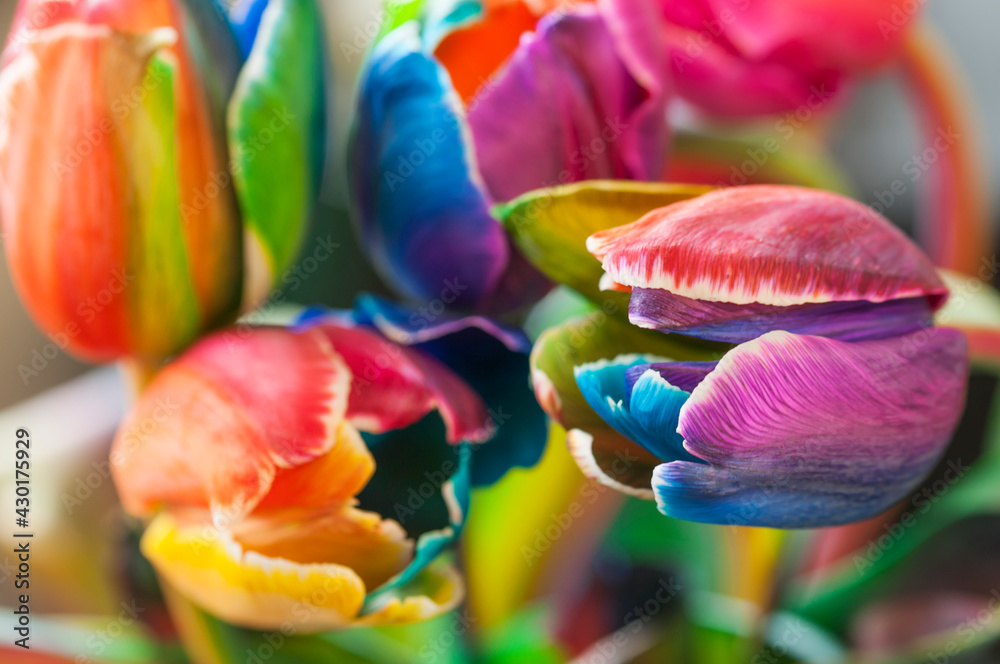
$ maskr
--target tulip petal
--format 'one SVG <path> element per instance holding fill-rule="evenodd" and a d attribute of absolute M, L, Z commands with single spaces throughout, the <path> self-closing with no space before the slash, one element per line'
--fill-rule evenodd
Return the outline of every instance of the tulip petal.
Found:
<path fill-rule="evenodd" d="M 256 328 L 244 336 L 234 332 L 207 337 L 159 373 L 120 428 L 111 453 L 115 481 L 127 511 L 142 516 L 161 503 L 210 507 L 219 523 L 229 523 L 250 512 L 268 491 L 279 469 L 305 464 L 334 449 L 344 449 L 357 468 L 356 447 L 338 445 L 339 424 L 346 413 L 351 373 L 319 332 L 296 333 L 279 328 Z"/>
<path fill-rule="evenodd" d="M 271 0 L 236 0 L 232 5 L 229 11 L 229 20 L 241 52 L 244 58 L 249 57 L 261 23 L 264 11 Z"/>
<path fill-rule="evenodd" d="M 859 520 L 878 514 L 906 496 L 932 468 L 943 451 L 963 410 L 967 367 L 965 340 L 959 332 L 940 327 L 898 338 L 850 343 L 773 331 L 730 352 L 694 391 L 681 411 L 679 428 L 688 450 L 712 466 L 677 461 L 657 468 L 653 483 L 661 511 L 677 518 L 730 524 L 737 515 L 747 525 L 790 528 L 833 525 Z"/>
<path fill-rule="evenodd" d="M 568 429 L 578 428 L 589 431 L 608 427 L 588 403 L 577 384 L 574 372 L 575 367 L 602 360 L 610 360 L 627 352 L 647 356 L 678 358 L 683 361 L 711 361 L 720 357 L 727 347 L 673 335 L 665 335 L 637 328 L 619 318 L 597 311 L 548 329 L 537 340 L 531 356 L 532 378 L 539 402 L 548 415 Z"/>
<path fill-rule="evenodd" d="M 652 470 L 659 462 L 656 456 L 617 432 L 589 405 L 575 378 L 574 367 L 601 360 L 611 360 L 627 350 L 648 356 L 673 357 L 689 360 L 710 360 L 720 353 L 721 348 L 696 340 L 662 334 L 639 329 L 616 317 L 597 311 L 546 330 L 537 341 L 531 355 L 532 380 L 537 400 L 547 414 L 567 429 L 567 442 L 571 452 L 584 474 L 608 486 L 628 485 L 630 495 L 651 498 L 650 481 Z"/>
<path fill-rule="evenodd" d="M 355 624 L 371 626 L 399 625 L 424 621 L 452 610 L 458 606 L 464 597 L 465 590 L 461 575 L 452 563 L 440 561 L 425 570 L 410 583 L 398 587 L 392 592 L 381 595 L 365 607 L 365 611 Z"/>
<path fill-rule="evenodd" d="M 637 366 L 648 366 L 652 360 L 647 356 L 620 356 L 611 361 L 603 360 L 578 366 L 574 370 L 578 386 L 590 406 L 619 433 L 640 445 L 661 460 L 666 461 L 696 459 L 683 448 L 683 439 L 676 431 L 681 408 L 690 396 L 688 392 L 672 386 L 655 371 L 647 369 L 627 393 L 626 371 Z"/>
<path fill-rule="evenodd" d="M 348 502 L 366 486 L 375 471 L 375 461 L 357 430 L 347 422 L 341 422 L 336 435 L 335 443 L 330 450 L 313 460 L 291 468 L 279 468 L 276 472 L 269 491 L 258 504 L 255 512 L 260 513 L 278 509 L 299 508 L 323 508 Z"/>
<path fill-rule="evenodd" d="M 565 11 L 553 12 L 539 22 L 537 32 L 524 35 L 518 49 L 490 82 L 490 88 L 468 112 L 482 176 L 495 200 L 508 200 L 532 190 L 573 181 L 602 178 L 656 180 L 661 172 L 668 131 L 665 119 L 666 99 L 658 77 L 636 77 L 647 72 L 632 72 L 619 53 L 617 43 L 598 9 L 586 4 Z"/>
<path fill-rule="evenodd" d="M 473 306 L 492 292 L 507 265 L 509 248 L 502 229 L 489 213 L 490 200 L 480 178 L 459 101 L 443 68 L 424 52 L 416 22 L 408 22 L 391 31 L 375 45 L 362 78 L 359 101 L 350 150 L 352 200 L 364 245 L 378 268 L 393 286 L 409 297 L 424 301 L 437 301 L 449 283 L 461 283 L 466 289 L 454 299 L 457 306 Z"/>
<path fill-rule="evenodd" d="M 572 429 L 566 432 L 566 442 L 569 453 L 585 477 L 622 493 L 645 500 L 653 500 L 655 495 L 650 487 L 652 474 L 657 462 L 655 458 L 636 446 L 628 447 L 617 434 L 597 431 L 593 434 L 579 429 Z M 644 454 L 636 454 L 636 450 L 641 450 Z"/>
<path fill-rule="evenodd" d="M 529 351 L 532 345 L 522 331 L 479 316 L 460 317 L 446 313 L 435 315 L 426 310 L 394 305 L 374 297 L 362 296 L 357 301 L 355 316 L 360 323 L 373 325 L 386 335 L 402 343 L 412 344 L 450 368 L 480 395 L 488 410 L 484 421 L 492 437 L 484 444 L 476 447 L 472 474 L 474 486 L 492 485 L 512 467 L 533 467 L 541 457 L 547 438 L 547 422 L 529 386 Z"/>
<path fill-rule="evenodd" d="M 629 304 L 629 321 L 640 327 L 729 343 L 742 343 L 774 330 L 834 338 L 844 341 L 856 341 L 905 335 L 930 326 L 933 318 L 931 306 L 926 297 L 905 298 L 874 303 L 863 300 L 830 302 L 782 307 L 757 303 L 741 304 L 695 300 L 657 289 L 633 288 Z"/>
<path fill-rule="evenodd" d="M 300 329 L 315 329 L 327 337 L 337 354 L 344 359 L 353 376 L 348 416 L 359 429 L 371 433 L 383 433 L 413 424 L 436 408 L 447 426 L 447 439 L 454 443 L 464 440 L 480 442 L 489 438 L 487 411 L 479 395 L 455 373 L 422 351 L 399 345 L 366 328 L 354 326 L 353 322 L 337 320 L 336 314 L 315 315 L 307 312 L 305 322 L 300 317 Z"/>
<path fill-rule="evenodd" d="M 626 387 L 625 398 L 627 404 L 636 383 L 649 370 L 655 371 L 669 384 L 689 393 L 693 391 L 717 366 L 718 362 L 668 362 L 633 366 L 626 371 Z"/>
<path fill-rule="evenodd" d="M 234 525 L 231 530 L 234 540 L 246 551 L 251 551 L 269 558 L 279 558 L 302 564 L 334 564 L 346 567 L 358 574 L 367 588 L 375 588 L 403 570 L 413 557 L 414 542 L 408 539 L 402 527 L 392 519 L 384 520 L 377 514 L 360 510 L 349 503 L 319 511 L 298 509 L 266 514 L 254 514 Z"/>
<path fill-rule="evenodd" d="M 272 0 L 263 13 L 258 34 L 251 53 L 241 72 L 228 109 L 228 131 L 233 177 L 247 234 L 245 242 L 254 244 L 254 250 L 248 250 L 245 280 L 246 302 L 252 304 L 261 300 L 275 278 L 292 264 L 317 200 L 325 153 L 325 103 L 322 22 L 313 0 Z M 251 259 L 261 253 L 266 259 L 266 265 L 255 265 Z"/>
<path fill-rule="evenodd" d="M 366 586 L 359 576 L 349 568 L 334 564 L 301 564 L 280 558 L 271 558 L 243 549 L 224 532 L 207 525 L 185 528 L 169 514 L 163 513 L 152 522 L 142 538 L 142 552 L 171 586 L 213 615 L 233 624 L 263 630 L 277 629 L 291 621 L 301 633 L 323 631 L 347 626 L 362 608 Z"/>
<path fill-rule="evenodd" d="M 908 24 L 919 16 L 919 12 L 902 7 L 892 0 L 850 0 L 833 4 L 823 0 L 766 0 L 747 4 L 742 0 L 708 0 L 717 16 L 728 10 L 739 14 L 741 20 L 728 22 L 724 28 L 728 38 L 750 60 L 760 60 L 773 56 L 780 60 L 797 61 L 798 65 L 812 68 L 855 71 L 873 68 L 883 63 L 898 52 Z"/>
<path fill-rule="evenodd" d="M 873 210 L 839 195 L 794 187 L 762 185 L 722 189 L 657 211 L 630 225 L 597 233 L 588 239 L 587 246 L 614 281 L 631 287 L 663 289 L 690 299 L 741 304 L 755 303 L 780 306 L 839 301 L 866 300 L 876 302 L 920 296 L 929 298 L 934 309 L 941 305 L 947 292 L 929 259 L 901 232 Z"/>
<path fill-rule="evenodd" d="M 652 183 L 617 180 L 613 181 L 590 181 L 527 192 L 509 203 L 498 205 L 494 211 L 503 223 L 522 255 L 549 278 L 558 283 L 567 285 L 593 301 L 601 303 L 610 300 L 624 307 L 625 298 L 612 298 L 599 290 L 599 282 L 603 272 L 599 263 L 586 251 L 586 238 L 599 231 L 625 225 L 640 218 L 652 210 L 695 197 L 710 191 L 710 187 L 663 183 Z"/>

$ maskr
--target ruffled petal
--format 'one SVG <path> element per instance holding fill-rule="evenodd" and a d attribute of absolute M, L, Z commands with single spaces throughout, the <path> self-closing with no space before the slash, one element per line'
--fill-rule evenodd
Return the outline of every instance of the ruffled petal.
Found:
<path fill-rule="evenodd" d="M 899 338 L 851 343 L 774 331 L 730 351 L 695 389 L 681 411 L 679 427 L 687 449 L 712 466 L 679 461 L 658 468 L 653 483 L 661 511 L 677 518 L 732 524 L 737 517 L 743 525 L 778 527 L 813 527 L 846 523 L 876 515 L 907 495 L 932 468 L 948 443 L 963 408 L 967 373 L 966 344 L 960 332 L 942 328 L 933 328 Z"/>
<path fill-rule="evenodd" d="M 691 460 L 696 459 L 683 448 L 683 438 L 676 432 L 680 410 L 690 395 L 685 391 L 670 385 L 654 370 L 646 370 L 627 391 L 626 371 L 639 366 L 648 366 L 651 358 L 640 356 L 621 356 L 610 361 L 603 360 L 578 366 L 574 370 L 578 386 L 588 403 L 601 418 L 624 436 L 639 444 L 662 461 Z"/>
<path fill-rule="evenodd" d="M 686 298 L 740 304 L 755 303 L 785 307 L 799 304 L 862 300 L 877 302 L 914 297 L 929 297 L 932 307 L 939 307 L 948 292 L 929 260 L 903 233 L 869 207 L 835 194 L 793 187 L 760 185 L 725 189 L 655 211 L 635 223 L 592 235 L 586 244 L 614 281 L 631 287 L 663 289 Z"/>
<path fill-rule="evenodd" d="M 574 372 L 575 367 L 602 360 L 612 360 L 626 350 L 654 357 L 672 357 L 687 360 L 711 360 L 721 354 L 720 348 L 703 342 L 642 330 L 630 325 L 621 318 L 597 311 L 548 329 L 538 339 L 531 354 L 532 381 L 538 402 L 550 416 L 567 429 L 567 441 L 572 455 L 587 476 L 609 486 L 627 485 L 629 494 L 648 498 L 652 468 L 659 463 L 658 457 L 616 431 L 591 407 L 577 383 Z M 624 376 L 620 387 L 624 392 Z"/>
<path fill-rule="evenodd" d="M 665 113 L 667 99 L 662 88 L 662 78 L 631 71 L 601 13 L 593 6 L 585 5 L 548 15 L 539 22 L 537 32 L 523 36 L 520 46 L 489 84 L 489 93 L 481 96 L 469 111 L 469 120 L 484 181 L 495 200 L 508 200 L 533 189 L 581 180 L 605 178 L 655 180 L 661 173 L 668 135 Z"/>
<path fill-rule="evenodd" d="M 356 509 L 350 502 L 321 511 L 298 509 L 266 514 L 255 514 L 235 525 L 231 530 L 233 538 L 245 551 L 251 551 L 269 558 L 279 558 L 300 564 L 336 564 L 350 569 L 357 573 L 367 588 L 377 587 L 404 569 L 412 559 L 414 544 L 400 525 L 391 519 L 384 520 L 377 514 Z"/>
<path fill-rule="evenodd" d="M 657 459 L 641 448 L 630 444 L 615 433 L 599 432 L 592 434 L 579 429 L 572 429 L 566 432 L 566 442 L 569 453 L 585 477 L 622 493 L 645 500 L 654 500 L 655 495 L 651 488 L 651 482 L 653 471 L 657 464 Z"/>
<path fill-rule="evenodd" d="M 375 45 L 362 79 L 350 152 L 352 197 L 363 242 L 373 261 L 393 286 L 404 294 L 420 301 L 439 301 L 449 292 L 449 285 L 458 284 L 463 288 L 454 301 L 456 306 L 474 306 L 492 292 L 508 263 L 509 247 L 502 229 L 489 213 L 490 198 L 480 180 L 460 102 L 441 66 L 425 53 L 415 21 L 398 26 Z"/>
<path fill-rule="evenodd" d="M 413 424 L 436 408 L 446 423 L 448 440 L 455 443 L 463 440 L 481 442 L 490 437 L 487 409 L 478 394 L 454 372 L 420 350 L 398 345 L 371 330 L 338 322 L 332 317 L 320 317 L 302 325 L 303 329 L 315 329 L 329 340 L 337 354 L 343 358 L 352 373 L 353 378 L 347 416 L 361 430 L 372 433 L 381 433 Z"/>
<path fill-rule="evenodd" d="M 419 576 L 409 583 L 381 596 L 377 601 L 366 607 L 366 611 L 357 621 L 357 625 L 374 626 L 398 625 L 424 621 L 452 610 L 460 604 L 466 594 L 462 577 L 454 565 L 446 561 L 441 561 L 422 572 Z"/>
<path fill-rule="evenodd" d="M 533 467 L 541 458 L 547 438 L 547 422 L 529 386 L 529 358 L 530 342 L 522 331 L 479 316 L 462 317 L 429 309 L 399 306 L 370 296 L 362 296 L 355 307 L 355 317 L 360 323 L 374 325 L 385 335 L 402 343 L 412 344 L 450 368 L 480 395 L 487 408 L 487 428 L 492 437 L 484 444 L 476 446 L 472 482 L 478 487 L 493 484 L 512 467 Z"/>
<path fill-rule="evenodd" d="M 930 326 L 933 318 L 930 301 L 924 297 L 906 298 L 875 303 L 864 300 L 797 305 L 782 307 L 757 303 L 743 304 L 694 300 L 659 289 L 633 288 L 629 304 L 629 321 L 640 327 L 729 343 L 740 343 L 754 339 L 769 331 L 776 330 L 834 338 L 844 341 L 855 341 L 905 335 Z"/>
<path fill-rule="evenodd" d="M 338 447 L 338 428 L 346 413 L 351 377 L 349 369 L 319 332 L 296 333 L 280 328 L 257 328 L 244 335 L 236 331 L 217 334 L 202 341 L 160 372 L 122 424 L 113 446 L 111 458 L 116 485 L 128 512 L 143 516 L 159 504 L 210 506 L 219 523 L 229 523 L 250 512 L 268 492 L 279 469 L 303 465 Z"/>
<path fill-rule="evenodd" d="M 366 587 L 359 576 L 349 568 L 334 564 L 300 564 L 281 558 L 272 558 L 243 549 L 224 532 L 216 530 L 210 525 L 191 525 L 185 527 L 170 515 L 165 513 L 157 517 L 146 530 L 142 540 L 142 551 L 166 582 L 187 598 L 212 614 L 232 624 L 263 630 L 279 629 L 283 624 L 292 623 L 302 633 L 325 631 L 349 625 L 362 608 Z"/>
<path fill-rule="evenodd" d="M 499 205 L 494 209 L 523 256 L 553 281 L 567 285 L 593 301 L 602 302 L 610 300 L 624 307 L 625 298 L 610 298 L 598 288 L 603 271 L 599 263 L 587 252 L 586 241 L 589 236 L 599 231 L 629 224 L 653 210 L 706 193 L 712 189 L 706 186 L 614 180 L 610 181 L 589 181 L 528 192 L 508 203 Z"/>
<path fill-rule="evenodd" d="M 313 0 L 271 0 L 262 16 L 253 49 L 240 74 L 228 108 L 228 133 L 233 181 L 240 204 L 245 231 L 244 301 L 251 307 L 262 300 L 274 281 L 294 260 L 317 199 L 325 160 L 325 78 L 322 20 Z"/>
<path fill-rule="evenodd" d="M 375 461 L 357 430 L 349 422 L 342 422 L 338 428 L 335 442 L 331 449 L 312 461 L 290 468 L 278 468 L 269 490 L 256 507 L 255 513 L 294 508 L 323 508 L 348 502 L 367 485 L 375 471 Z"/>

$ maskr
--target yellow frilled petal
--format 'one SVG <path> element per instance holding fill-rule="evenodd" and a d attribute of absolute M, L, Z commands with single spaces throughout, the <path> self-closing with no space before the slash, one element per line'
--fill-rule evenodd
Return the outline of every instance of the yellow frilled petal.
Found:
<path fill-rule="evenodd" d="M 299 564 L 335 564 L 344 566 L 356 572 L 368 589 L 374 589 L 404 569 L 413 557 L 414 544 L 395 520 L 383 520 L 378 514 L 357 509 L 350 503 L 327 510 L 300 510 L 269 514 L 254 515 L 233 527 L 233 537 L 243 549 L 271 558 L 279 558 Z"/>
<path fill-rule="evenodd" d="M 366 591 L 364 583 L 359 575 L 348 567 L 336 564 L 303 564 L 246 551 L 226 534 L 207 524 L 182 528 L 170 514 L 161 514 L 152 521 L 142 539 L 142 551 L 158 571 L 177 591 L 210 613 L 232 624 L 264 630 L 277 629 L 290 622 L 301 633 L 336 629 L 350 624 L 362 607 Z"/>
<path fill-rule="evenodd" d="M 399 625 L 424 621 L 450 611 L 457 607 L 464 597 L 465 591 L 462 576 L 451 562 L 446 560 L 440 560 L 429 566 L 410 583 L 383 595 L 373 602 L 369 612 L 354 623 L 359 626 L 378 626 Z"/>

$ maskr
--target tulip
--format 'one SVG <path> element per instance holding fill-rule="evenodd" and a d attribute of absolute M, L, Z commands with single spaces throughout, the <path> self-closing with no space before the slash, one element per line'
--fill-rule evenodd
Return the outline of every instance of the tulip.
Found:
<path fill-rule="evenodd" d="M 900 53 L 905 35 L 920 9 L 916 2 L 911 9 L 890 0 L 849 0 L 845 2 L 818 0 L 652 0 L 660 12 L 661 38 L 667 45 L 669 66 L 678 94 L 705 111 L 718 116 L 746 116 L 774 114 L 806 107 L 814 111 L 827 104 L 852 78 L 874 70 Z M 650 0 L 616 0 L 611 3 L 625 18 L 646 11 Z"/>
<path fill-rule="evenodd" d="M 10 269 L 24 302 L 39 326 L 63 347 L 88 360 L 103 361 L 129 357 L 151 362 L 179 351 L 199 335 L 232 319 L 239 309 L 255 301 L 278 272 L 291 261 L 317 188 L 316 127 L 322 124 L 321 42 L 313 5 L 305 0 L 276 0 L 268 6 L 245 64 L 226 18 L 214 3 L 164 0 L 137 3 L 120 0 L 22 0 L 4 55 L 0 83 L 0 200 Z"/>
<path fill-rule="evenodd" d="M 753 186 L 716 191 L 655 210 L 633 223 L 594 233 L 586 246 L 602 263 L 605 287 L 629 293 L 628 317 L 633 327 L 611 320 L 596 334 L 591 332 L 572 357 L 578 398 L 557 374 L 558 348 L 580 325 L 543 335 L 535 350 L 535 389 L 543 406 L 573 428 L 568 437 L 571 452 L 589 476 L 634 495 L 656 498 L 661 513 L 693 521 L 790 528 L 840 524 L 872 517 L 906 496 L 934 466 L 949 441 L 963 409 L 968 362 L 965 338 L 958 330 L 933 327 L 932 316 L 948 295 L 932 264 L 907 237 L 871 209 L 835 194 L 786 186 Z M 716 351 L 700 342 L 685 348 L 685 336 L 717 343 Z M 637 327 L 669 333 L 658 343 Z M 611 474 L 616 455 L 624 466 Z"/>
<path fill-rule="evenodd" d="M 532 344 L 520 329 L 505 326 L 485 317 L 473 316 L 460 317 L 436 307 L 411 307 L 369 295 L 361 295 L 350 313 L 333 312 L 317 308 L 305 311 L 300 317 L 299 325 L 312 325 L 330 321 L 346 320 L 351 324 L 376 332 L 398 344 L 416 349 L 432 356 L 450 369 L 476 391 L 488 409 L 492 437 L 485 444 L 475 446 L 471 478 L 474 487 L 493 485 L 513 467 L 531 468 L 542 458 L 548 436 L 548 425 L 544 412 L 539 408 L 530 385 L 528 356 Z"/>
<path fill-rule="evenodd" d="M 274 630 L 291 623 L 298 634 L 356 625 L 390 624 L 422 620 L 453 608 L 462 596 L 462 582 L 453 569 L 440 555 L 460 533 L 469 504 L 470 444 L 484 442 L 492 433 L 485 404 L 469 385 L 426 352 L 398 345 L 369 328 L 327 318 L 295 329 L 272 327 L 238 328 L 203 339 L 158 373 L 124 422 L 111 449 L 113 476 L 126 511 L 151 522 L 142 538 L 142 550 L 171 588 L 218 618 L 240 626 Z"/>
<path fill-rule="evenodd" d="M 350 152 L 352 202 L 364 245 L 386 280 L 405 296 L 420 301 L 436 301 L 447 283 L 460 282 L 465 288 L 453 303 L 454 307 L 494 311 L 509 310 L 538 298 L 549 286 L 512 247 L 490 210 L 493 204 L 546 185 L 599 177 L 653 180 L 660 175 L 667 136 L 662 58 L 649 58 L 642 49 L 660 46 L 621 39 L 623 33 L 601 8 L 587 3 L 539 18 L 537 2 L 466 2 L 442 17 L 429 11 L 392 27 L 374 46 L 362 78 Z"/>

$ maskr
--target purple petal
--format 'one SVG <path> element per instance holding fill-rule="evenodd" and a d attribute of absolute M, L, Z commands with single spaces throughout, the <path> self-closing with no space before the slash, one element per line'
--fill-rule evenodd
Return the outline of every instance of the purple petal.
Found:
<path fill-rule="evenodd" d="M 968 367 L 964 337 L 954 329 L 932 328 L 902 337 L 852 343 L 775 331 L 733 349 L 720 362 L 718 367 L 696 388 L 681 411 L 679 429 L 690 452 L 712 464 L 711 468 L 676 462 L 659 467 L 653 481 L 662 512 L 681 518 L 727 523 L 739 511 L 747 526 L 809 527 L 850 522 L 874 516 L 906 496 L 933 467 L 948 442 L 962 412 Z"/>
<path fill-rule="evenodd" d="M 677 362 L 646 364 L 630 367 L 625 373 L 626 387 L 625 402 L 629 402 L 631 394 L 637 382 L 646 371 L 652 369 L 671 385 L 690 393 L 717 367 L 718 362 L 690 362 Z"/>
<path fill-rule="evenodd" d="M 863 300 L 780 306 L 756 303 L 738 304 L 690 299 L 661 289 L 633 288 L 629 306 L 629 320 L 640 327 L 730 343 L 743 343 L 775 330 L 829 337 L 845 341 L 856 341 L 901 336 L 928 327 L 933 317 L 931 304 L 926 297 L 915 297 L 876 303 Z"/>
<path fill-rule="evenodd" d="M 595 7 L 585 6 L 564 12 L 554 12 L 540 22 L 537 33 L 526 35 L 515 53 L 469 111 L 469 122 L 475 141 L 480 170 L 492 197 L 503 202 L 533 189 L 587 179 L 656 179 L 661 172 L 667 136 L 665 117 L 666 99 L 658 79 L 642 68 L 634 74 L 629 66 L 642 67 L 633 48 L 624 58 L 607 24 Z"/>

